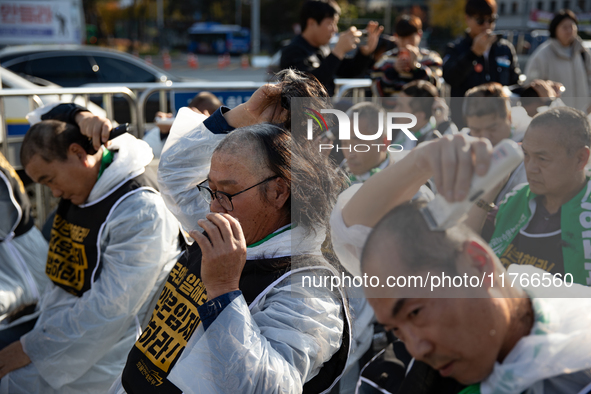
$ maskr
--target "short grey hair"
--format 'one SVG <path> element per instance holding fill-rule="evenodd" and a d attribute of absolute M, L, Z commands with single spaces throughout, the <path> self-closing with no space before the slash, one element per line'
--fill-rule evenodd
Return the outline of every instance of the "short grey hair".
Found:
<path fill-rule="evenodd" d="M 568 154 L 573 154 L 580 149 L 585 147 L 591 147 L 591 126 L 584 112 L 574 108 L 568 107 L 559 107 L 545 111 L 534 116 L 528 128 L 528 131 L 534 128 L 542 128 L 551 129 L 556 132 L 557 139 L 566 149 Z"/>
<path fill-rule="evenodd" d="M 276 125 L 268 123 L 263 123 L 237 129 L 230 133 L 218 146 L 214 152 L 234 152 L 248 150 L 249 155 L 256 158 L 251 164 L 251 168 L 258 171 L 262 168 L 266 168 L 273 174 L 284 179 L 290 186 L 291 195 L 285 206 L 286 214 L 291 214 L 291 222 L 313 231 L 317 227 L 327 227 L 332 209 L 340 192 L 347 187 L 347 179 L 343 172 L 330 162 L 325 161 L 323 157 L 314 150 L 310 141 L 301 143 L 293 139 L 291 133 Z M 267 185 L 260 185 L 263 191 Z"/>

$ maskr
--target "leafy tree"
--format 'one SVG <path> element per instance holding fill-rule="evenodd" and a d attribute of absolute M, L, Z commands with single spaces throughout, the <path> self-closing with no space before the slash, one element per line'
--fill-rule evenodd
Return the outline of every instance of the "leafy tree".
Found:
<path fill-rule="evenodd" d="M 465 22 L 464 10 L 465 4 L 465 0 L 429 0 L 428 3 L 430 10 L 430 24 L 434 27 L 446 28 L 450 30 L 453 36 L 461 35 L 466 27 Z"/>

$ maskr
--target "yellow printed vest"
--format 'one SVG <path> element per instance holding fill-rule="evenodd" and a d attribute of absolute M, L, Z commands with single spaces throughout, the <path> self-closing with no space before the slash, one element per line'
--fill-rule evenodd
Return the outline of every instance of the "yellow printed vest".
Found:
<path fill-rule="evenodd" d="M 14 223 L 12 227 L 15 236 L 17 237 L 29 231 L 34 225 L 34 221 L 30 214 L 31 208 L 30 203 L 24 185 L 16 172 L 3 155 L 0 152 L 0 182 L 4 182 L 6 184 L 11 201 L 15 208 L 19 212 L 18 219 L 18 223 Z"/>
<path fill-rule="evenodd" d="M 200 278 L 201 260 L 202 254 L 196 242 L 180 258 L 170 273 L 146 328 L 130 352 L 122 376 L 122 385 L 128 394 L 182 394 L 181 390 L 166 378 L 178 360 L 190 338 L 201 323 L 197 308 L 207 301 L 207 294 Z M 286 276 L 291 271 L 291 257 L 247 260 L 238 286 L 249 306 L 258 296 L 270 290 L 278 279 Z M 341 376 L 345 368 L 350 348 L 351 332 L 348 310 L 343 304 L 343 314 L 345 322 L 341 347 L 323 367 L 318 375 L 305 384 L 303 392 L 307 394 L 327 392 Z M 315 268 L 328 264 L 317 257 L 309 256 L 310 261 Z"/>
<path fill-rule="evenodd" d="M 52 282 L 70 293 L 80 297 L 91 288 L 93 282 L 99 278 L 102 267 L 99 245 L 103 230 L 113 211 L 123 200 L 132 194 L 146 190 L 157 193 L 156 184 L 154 177 L 146 173 L 130 179 L 121 183 L 100 199 L 92 203 L 79 206 L 72 204 L 70 200 L 61 199 L 58 206 L 52 228 L 46 267 L 46 273 Z"/>

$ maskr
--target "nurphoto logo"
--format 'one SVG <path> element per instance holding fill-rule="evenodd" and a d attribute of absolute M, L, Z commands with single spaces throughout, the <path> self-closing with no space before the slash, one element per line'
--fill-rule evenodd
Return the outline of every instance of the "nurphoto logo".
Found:
<path fill-rule="evenodd" d="M 355 138 L 364 141 L 373 141 L 380 140 L 384 133 L 384 118 L 386 123 L 386 134 L 387 140 L 392 141 L 393 134 L 393 130 L 400 130 L 411 140 L 417 140 L 416 136 L 409 130 L 417 124 L 417 119 L 415 115 L 409 113 L 397 112 L 388 112 L 384 115 L 382 111 L 378 116 L 378 128 L 374 134 L 369 134 L 360 132 L 359 127 L 359 116 L 358 112 L 353 112 L 353 132 Z M 335 109 L 322 109 L 318 111 L 308 107 L 304 107 L 306 115 L 310 117 L 307 122 L 307 140 L 314 140 L 313 126 L 315 121 L 323 132 L 328 132 L 328 125 L 322 114 L 332 114 L 337 117 L 338 129 L 338 135 L 336 140 L 343 141 L 351 140 L 351 122 L 349 117 L 345 112 Z M 397 144 L 387 145 L 382 143 L 380 144 L 361 144 L 349 145 L 345 147 L 336 146 L 337 151 L 345 149 L 351 151 L 351 149 L 357 152 L 365 152 L 371 150 L 370 146 L 385 147 L 391 152 L 398 152 L 403 150 L 402 145 Z M 331 144 L 319 144 L 319 150 L 336 148 Z M 404 123 L 398 123 L 402 120 L 410 120 L 410 122 Z"/>

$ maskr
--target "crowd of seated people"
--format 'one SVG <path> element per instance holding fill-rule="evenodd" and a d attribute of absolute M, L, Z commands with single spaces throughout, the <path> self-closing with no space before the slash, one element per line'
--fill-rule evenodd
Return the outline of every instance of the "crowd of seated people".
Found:
<path fill-rule="evenodd" d="M 34 110 L 19 156 L 28 178 L 49 188 L 59 204 L 47 227 L 52 229 L 47 242 L 35 227 L 25 187 L 12 167 L 0 155 L 0 239 L 2 314 L 0 321 L 0 393 L 422 393 L 585 394 L 591 391 L 591 255 L 591 183 L 589 171 L 591 128 L 583 97 L 569 98 L 556 74 L 542 75 L 512 93 L 520 73 L 511 44 L 491 34 L 497 15 L 495 0 L 467 0 L 466 7 L 467 35 L 450 45 L 444 58 L 418 48 L 423 29 L 417 17 L 401 17 L 395 26 L 398 46 L 379 61 L 373 85 L 384 89 L 387 74 L 399 75 L 389 96 L 355 103 L 331 103 L 334 73 L 350 62 L 365 68 L 382 30 L 376 22 L 368 24 L 368 40 L 353 60 L 343 54 L 355 46 L 359 33 L 350 28 L 331 54 L 322 39 L 333 35 L 340 10 L 332 1 L 310 0 L 303 9 L 304 30 L 281 60 L 288 66 L 306 65 L 308 74 L 287 69 L 277 74 L 277 83 L 263 86 L 236 108 L 225 107 L 212 95 L 203 92 L 143 141 L 127 133 L 110 140 L 112 122 L 73 103 L 59 103 Z M 474 176 L 485 176 L 506 140 L 524 157 L 497 183 L 476 197 L 467 195 Z M 551 25 L 555 49 L 577 52 L 576 24 L 577 16 L 563 11 Z M 463 203 L 470 197 L 466 214 L 442 230 L 431 230 L 425 211 L 446 208 L 430 202 Z M 423 286 L 392 285 L 392 279 L 446 277 L 482 279 L 477 286 Z M 585 50 L 572 61 L 584 68 L 591 58 Z M 442 80 L 452 86 L 452 99 L 440 97 Z M 289 63 L 289 53 L 302 55 L 299 62 Z"/>

